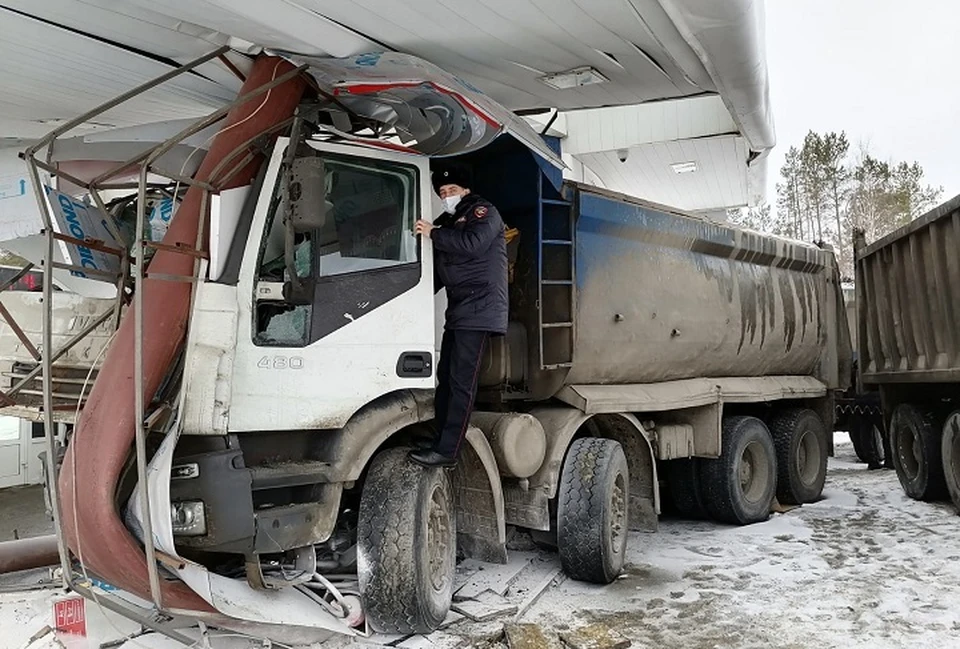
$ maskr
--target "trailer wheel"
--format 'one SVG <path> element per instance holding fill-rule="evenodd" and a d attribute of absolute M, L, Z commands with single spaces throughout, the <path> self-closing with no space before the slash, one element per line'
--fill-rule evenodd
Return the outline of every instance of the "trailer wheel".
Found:
<path fill-rule="evenodd" d="M 601 584 L 611 583 L 620 573 L 624 564 L 628 529 L 629 472 L 625 455 L 620 444 L 614 440 L 597 438 L 584 438 L 573 441 L 564 462 L 558 498 L 557 521 L 557 543 L 562 567 L 568 576 L 577 580 Z"/>
<path fill-rule="evenodd" d="M 917 408 L 910 404 L 905 403 L 897 406 L 892 415 L 890 428 L 891 450 L 897 475 L 906 494 L 912 498 L 926 501 L 939 499 L 945 495 L 946 487 L 942 461 L 941 430 L 936 424 L 932 413 Z"/>
<path fill-rule="evenodd" d="M 392 449 L 380 453 L 372 462 L 361 495 L 358 526 L 358 572 L 361 598 L 365 616 L 374 630 L 389 633 L 428 633 L 438 628 L 447 615 L 452 599 L 456 559 L 456 523 L 452 488 L 447 473 L 440 469 L 425 469 L 406 460 L 406 449 Z"/>
<path fill-rule="evenodd" d="M 858 416 L 851 420 L 850 431 L 851 440 L 858 458 L 872 469 L 877 469 L 891 466 L 889 440 L 883 431 L 883 423 L 876 416 Z"/>
<path fill-rule="evenodd" d="M 700 462 L 698 458 L 672 460 L 664 464 L 667 483 L 667 489 L 672 503 L 680 516 L 690 519 L 706 519 L 708 515 L 701 493 Z"/>
<path fill-rule="evenodd" d="M 769 516 L 776 485 L 777 468 L 776 451 L 768 429 L 762 421 L 754 417 L 736 416 L 723 419 L 722 451 L 719 459 L 701 460 L 701 480 L 704 502 L 711 517 L 718 521 L 742 525 L 766 520 Z"/>
<path fill-rule="evenodd" d="M 860 462 L 870 464 L 869 455 L 864 444 L 863 425 L 861 419 L 858 415 L 854 415 L 849 418 L 846 426 L 855 454 Z"/>
<path fill-rule="evenodd" d="M 822 492 L 826 476 L 828 449 L 827 433 L 820 418 L 813 410 L 795 408 L 780 412 L 771 419 L 770 429 L 776 450 L 777 468 L 777 498 L 781 503 L 800 504 L 813 502 L 819 498 Z"/>
<path fill-rule="evenodd" d="M 950 497 L 956 509 L 960 514 L 960 411 L 955 411 L 948 417 L 943 429 L 942 450 L 942 455 L 945 478 Z"/>

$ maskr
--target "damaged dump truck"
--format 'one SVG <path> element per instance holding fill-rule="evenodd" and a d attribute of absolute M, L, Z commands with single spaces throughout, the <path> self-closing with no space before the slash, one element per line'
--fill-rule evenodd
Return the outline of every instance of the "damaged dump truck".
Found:
<path fill-rule="evenodd" d="M 538 542 L 554 546 L 569 577 L 604 585 L 622 570 L 629 530 L 654 530 L 665 498 L 680 513 L 740 525 L 766 520 L 774 502 L 803 504 L 819 498 L 824 482 L 836 394 L 849 378 L 850 348 L 835 259 L 829 251 L 724 225 L 562 178 L 555 144 L 467 85 L 413 56 L 385 54 L 340 61 L 269 57 L 257 59 L 237 102 L 179 134 L 180 139 L 226 118 L 194 176 L 169 173 L 166 188 L 179 206 L 162 243 L 137 239 L 124 294 L 133 296 L 99 371 L 59 470 L 58 496 L 61 534 L 84 569 L 148 606 L 275 638 L 315 639 L 328 632 L 350 633 L 363 617 L 378 632 L 427 632 L 442 623 L 451 604 L 457 556 L 504 563 L 508 525 L 529 530 Z M 437 342 L 432 246 L 413 235 L 414 221 L 440 213 L 429 180 L 433 157 L 452 158 L 471 169 L 475 187 L 519 233 L 510 283 L 510 332 L 492 342 L 483 366 L 478 404 L 459 465 L 449 473 L 408 463 L 405 450 L 432 425 Z M 157 183 L 152 163 L 177 142 L 174 138 L 113 170 L 140 169 L 139 200 Z M 38 168 L 57 174 L 38 154 L 61 130 L 26 153 L 42 205 Z M 80 183 L 96 195 L 111 173 Z M 146 206 L 140 204 L 135 233 L 143 233 Z"/>

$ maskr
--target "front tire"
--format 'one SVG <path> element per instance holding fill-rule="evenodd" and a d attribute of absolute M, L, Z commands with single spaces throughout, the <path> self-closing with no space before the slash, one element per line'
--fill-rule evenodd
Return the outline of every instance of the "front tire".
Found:
<path fill-rule="evenodd" d="M 428 633 L 437 629 L 448 613 L 452 599 L 456 561 L 456 521 L 452 486 L 446 472 L 440 469 L 423 468 L 408 461 L 405 449 L 392 449 L 380 453 L 371 464 L 361 496 L 358 526 L 358 573 L 362 604 L 366 618 L 374 630 L 385 633 Z"/>
<path fill-rule="evenodd" d="M 705 505 L 712 518 L 721 522 L 743 525 L 766 520 L 769 516 L 776 485 L 777 468 L 776 451 L 769 431 L 762 421 L 754 417 L 736 416 L 723 419 L 722 455 L 717 459 L 701 460 L 702 474 L 701 484 Z"/>
<path fill-rule="evenodd" d="M 936 500 L 945 496 L 946 488 L 942 462 L 941 431 L 937 425 L 932 414 L 921 410 L 910 404 L 905 403 L 897 406 L 893 413 L 890 428 L 891 449 L 897 475 L 906 494 L 912 498 L 925 501 Z"/>
<path fill-rule="evenodd" d="M 620 444 L 613 440 L 597 438 L 584 438 L 573 441 L 563 466 L 558 502 L 557 529 L 557 543 L 562 567 L 568 576 L 576 580 L 607 585 L 619 575 L 624 564 L 628 531 L 629 473 L 625 455 Z"/>
<path fill-rule="evenodd" d="M 779 413 L 772 418 L 770 428 L 777 454 L 777 498 L 781 503 L 792 504 L 801 504 L 815 502 L 821 495 L 826 477 L 828 449 L 827 433 L 819 416 L 811 409 L 790 409 Z"/>

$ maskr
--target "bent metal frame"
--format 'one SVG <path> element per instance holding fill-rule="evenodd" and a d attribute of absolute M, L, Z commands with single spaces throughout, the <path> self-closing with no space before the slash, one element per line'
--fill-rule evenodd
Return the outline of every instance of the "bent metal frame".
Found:
<path fill-rule="evenodd" d="M 127 289 L 132 289 L 133 316 L 135 321 L 134 350 L 135 411 L 136 417 L 135 448 L 138 482 L 147 484 L 146 425 L 143 398 L 143 308 L 140 289 L 145 278 L 196 283 L 202 260 L 209 258 L 202 241 L 211 193 L 215 193 L 254 158 L 257 141 L 292 126 L 292 117 L 242 143 L 212 170 L 209 182 L 202 182 L 157 168 L 157 160 L 185 139 L 222 120 L 233 109 L 301 74 L 308 66 L 300 66 L 239 97 L 167 139 L 118 164 L 88 182 L 60 170 L 51 162 L 57 139 L 95 117 L 215 59 L 244 81 L 244 76 L 226 56 L 230 47 L 224 46 L 134 88 L 73 119 L 47 134 L 23 153 L 42 218 L 45 241 L 43 264 L 45 270 L 59 269 L 78 272 L 116 283 L 117 295 L 114 305 L 53 351 L 53 272 L 43 272 L 42 344 L 39 348 L 32 344 L 6 308 L 0 303 L 0 314 L 38 364 L 8 390 L 0 393 L 0 407 L 12 404 L 14 396 L 39 374 L 42 378 L 43 400 L 42 410 L 46 443 L 45 474 L 56 533 L 64 586 L 112 611 L 190 646 L 194 641 L 171 626 L 172 617 L 164 613 L 147 489 L 140 489 L 140 503 L 143 514 L 143 538 L 153 609 L 144 608 L 112 595 L 93 592 L 93 585 L 74 576 L 61 524 L 60 499 L 57 490 L 59 471 L 54 421 L 54 363 L 78 342 L 109 320 L 114 330 L 119 326 L 122 308 L 130 299 Z M 99 241 L 72 237 L 55 231 L 51 211 L 45 196 L 40 170 L 88 189 L 99 209 L 107 213 L 100 190 L 136 189 L 138 193 L 135 239 L 132 254 Z M 198 233 L 195 248 L 144 240 L 146 189 L 168 190 L 180 184 L 202 188 Z M 113 274 L 56 261 L 54 254 L 56 241 L 81 246 L 120 258 L 120 272 Z M 193 276 L 177 276 L 146 272 L 143 262 L 147 248 L 194 256 Z M 138 182 L 110 182 L 119 175 L 139 167 Z M 28 263 L 15 277 L 0 286 L 0 290 L 7 290 L 33 267 Z M 148 182 L 148 175 L 168 179 L 168 183 Z M 78 395 L 81 405 L 85 394 Z"/>

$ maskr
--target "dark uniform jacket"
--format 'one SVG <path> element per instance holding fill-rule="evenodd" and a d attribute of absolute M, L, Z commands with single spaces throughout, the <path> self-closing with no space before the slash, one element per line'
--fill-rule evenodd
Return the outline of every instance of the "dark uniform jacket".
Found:
<path fill-rule="evenodd" d="M 452 215 L 445 213 L 436 220 L 431 236 L 435 253 L 435 266 L 438 286 L 447 288 L 448 305 L 445 316 L 447 329 L 485 331 L 497 334 L 506 334 L 508 317 L 508 287 L 507 256 L 504 223 L 496 208 L 478 195 L 471 193 L 463 197 Z"/>

